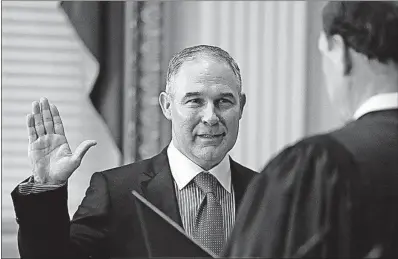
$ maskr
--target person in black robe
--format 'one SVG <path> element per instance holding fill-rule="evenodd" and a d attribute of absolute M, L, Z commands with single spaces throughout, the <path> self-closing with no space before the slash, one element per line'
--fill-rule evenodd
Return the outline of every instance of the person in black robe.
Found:
<path fill-rule="evenodd" d="M 235 227 L 222 255 L 230 257 L 299 258 L 398 258 L 398 8 L 396 3 L 390 2 L 330 2 L 325 5 L 323 11 L 323 29 L 319 38 L 319 48 L 322 55 L 322 65 L 329 95 L 332 102 L 347 122 L 341 129 L 326 134 L 309 137 L 285 149 L 270 162 L 259 175 L 254 178 L 248 188 L 237 216 Z"/>

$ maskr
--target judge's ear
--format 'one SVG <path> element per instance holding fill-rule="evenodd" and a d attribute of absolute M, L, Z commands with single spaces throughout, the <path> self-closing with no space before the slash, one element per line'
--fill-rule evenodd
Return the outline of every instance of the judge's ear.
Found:
<path fill-rule="evenodd" d="M 169 94 L 165 92 L 161 92 L 159 96 L 159 103 L 161 107 L 163 113 L 165 117 L 169 120 L 171 120 L 171 106 L 172 98 Z"/>
<path fill-rule="evenodd" d="M 327 38 L 326 34 L 323 31 L 320 36 L 319 43 L 319 48 L 328 59 L 340 70 L 343 75 L 349 75 L 351 71 L 352 67 L 352 63 L 351 56 L 349 49 L 344 40 L 341 36 L 337 34 Z"/>

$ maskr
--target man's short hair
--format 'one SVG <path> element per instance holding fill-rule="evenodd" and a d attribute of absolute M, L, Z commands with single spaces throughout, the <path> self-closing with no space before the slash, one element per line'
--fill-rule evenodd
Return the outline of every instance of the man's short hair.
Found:
<path fill-rule="evenodd" d="M 380 62 L 385 63 L 391 60 L 398 64 L 398 5 L 396 2 L 374 1 L 332 1 L 327 3 L 323 9 L 323 28 L 326 35 L 329 38 L 337 34 L 342 37 L 347 47 L 351 48 L 357 52 L 365 55 L 370 59 L 375 59 Z"/>
<path fill-rule="evenodd" d="M 198 45 L 196 46 L 188 47 L 177 53 L 173 56 L 169 63 L 167 72 L 166 85 L 166 92 L 169 92 L 174 77 L 178 72 L 181 67 L 185 62 L 194 60 L 200 57 L 209 57 L 214 59 L 218 61 L 224 62 L 231 68 L 237 79 L 239 87 L 239 91 L 241 91 L 242 83 L 240 71 L 238 64 L 235 61 L 229 54 L 229 53 L 219 47 L 206 45 Z"/>

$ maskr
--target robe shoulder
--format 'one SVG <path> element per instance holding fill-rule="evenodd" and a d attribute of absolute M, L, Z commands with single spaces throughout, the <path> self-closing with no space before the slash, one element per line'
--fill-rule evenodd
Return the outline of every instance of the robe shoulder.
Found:
<path fill-rule="evenodd" d="M 226 249 L 226 255 L 236 257 L 282 257 L 321 256 L 325 254 L 332 256 L 343 256 L 348 254 L 349 233 L 351 204 L 350 189 L 350 183 L 356 172 L 355 164 L 350 153 L 338 142 L 328 135 L 319 135 L 300 141 L 293 145 L 286 148 L 271 161 L 253 180 L 248 188 L 239 211 L 234 230 Z"/>

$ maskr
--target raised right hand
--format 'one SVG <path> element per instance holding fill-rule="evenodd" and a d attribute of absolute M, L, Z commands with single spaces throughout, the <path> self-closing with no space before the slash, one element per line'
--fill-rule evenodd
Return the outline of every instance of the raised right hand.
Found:
<path fill-rule="evenodd" d="M 27 115 L 27 123 L 29 138 L 29 142 L 28 155 L 32 165 L 34 180 L 39 183 L 46 184 L 61 184 L 65 183 L 75 170 L 79 167 L 83 157 L 89 148 L 97 144 L 96 141 L 88 140 L 81 143 L 76 149 L 74 153 L 71 152 L 69 145 L 65 136 L 64 129 L 60 115 L 55 105 L 49 103 L 46 98 L 40 98 L 40 104 L 35 100 L 32 104 L 32 114 Z"/>

